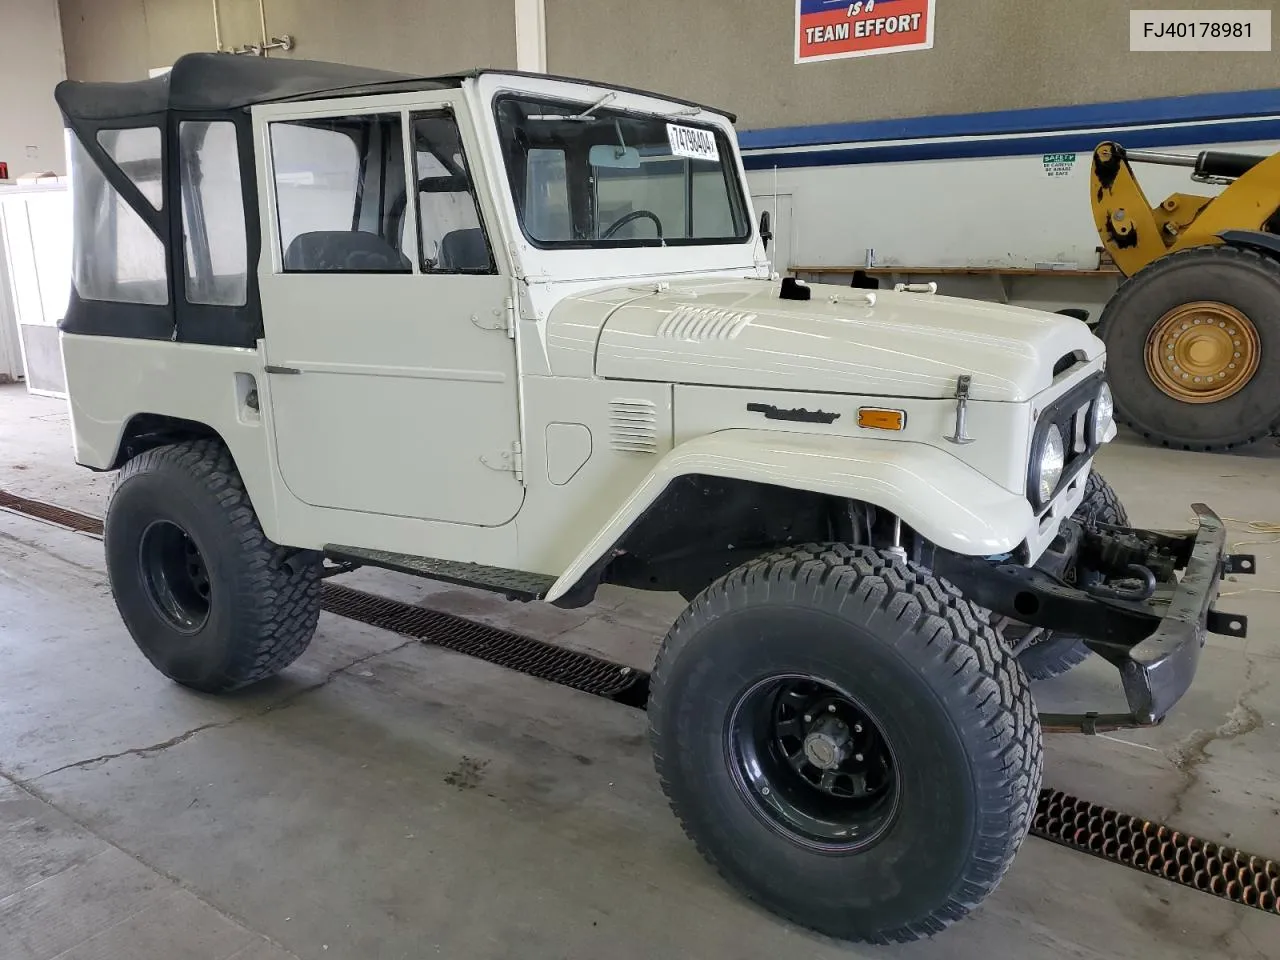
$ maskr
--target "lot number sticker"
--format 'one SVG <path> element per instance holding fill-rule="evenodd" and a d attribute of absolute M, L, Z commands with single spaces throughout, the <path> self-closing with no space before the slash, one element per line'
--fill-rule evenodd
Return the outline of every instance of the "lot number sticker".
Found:
<path fill-rule="evenodd" d="M 668 138 L 673 155 L 698 160 L 719 161 L 719 156 L 715 136 L 710 130 L 667 124 Z"/>

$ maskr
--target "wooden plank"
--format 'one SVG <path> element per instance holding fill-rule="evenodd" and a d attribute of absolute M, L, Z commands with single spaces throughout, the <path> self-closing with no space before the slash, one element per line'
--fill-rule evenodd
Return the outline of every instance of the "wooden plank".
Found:
<path fill-rule="evenodd" d="M 857 272 L 864 272 L 870 276 L 884 276 L 897 274 L 957 276 L 961 275 L 982 276 L 1089 277 L 1104 278 L 1121 276 L 1120 271 L 1114 268 L 1102 269 L 1049 269 L 1006 267 L 954 267 L 883 266 L 870 268 L 854 266 L 794 266 L 789 269 L 794 274 L 825 274 L 851 276 Z"/>

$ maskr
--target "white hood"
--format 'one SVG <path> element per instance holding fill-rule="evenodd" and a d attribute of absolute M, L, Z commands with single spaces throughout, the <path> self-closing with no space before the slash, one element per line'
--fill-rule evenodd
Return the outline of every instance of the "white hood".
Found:
<path fill-rule="evenodd" d="M 562 302 L 551 313 L 552 328 L 562 310 L 580 323 L 588 300 L 604 322 L 597 344 L 595 374 L 605 378 L 801 391 L 940 399 L 954 396 L 958 376 L 972 376 L 971 397 L 976 400 L 1024 402 L 1051 385 L 1055 365 L 1070 353 L 1091 361 L 1105 351 L 1083 322 L 1065 316 L 989 303 L 922 294 L 870 291 L 814 284 L 810 301 L 780 300 L 780 282 L 748 280 L 676 282 L 663 292 L 643 295 L 634 286 Z"/>

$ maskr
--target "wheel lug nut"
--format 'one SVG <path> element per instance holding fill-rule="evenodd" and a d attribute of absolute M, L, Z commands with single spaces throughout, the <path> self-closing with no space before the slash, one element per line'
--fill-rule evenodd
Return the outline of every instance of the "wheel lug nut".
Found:
<path fill-rule="evenodd" d="M 810 723 L 814 720 L 811 714 L 805 714 L 803 719 L 805 723 Z"/>
<path fill-rule="evenodd" d="M 855 733 L 863 733 L 863 726 L 859 723 L 855 723 L 854 728 L 853 727 Z"/>
<path fill-rule="evenodd" d="M 858 753 L 854 755 L 855 762 L 863 762 L 864 758 L 864 754 Z"/>
<path fill-rule="evenodd" d="M 835 713 L 837 708 L 834 704 L 830 704 L 828 708 L 828 712 L 831 713 Z"/>

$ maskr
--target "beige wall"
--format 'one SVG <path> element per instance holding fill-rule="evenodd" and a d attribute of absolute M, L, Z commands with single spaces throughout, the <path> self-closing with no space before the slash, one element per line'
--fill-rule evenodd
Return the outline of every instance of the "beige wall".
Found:
<path fill-rule="evenodd" d="M 1280 7 L 1276 0 L 1181 0 L 1166 5 L 1145 0 L 939 0 L 933 50 L 794 65 L 794 2 L 781 0 L 546 0 L 549 71 L 593 77 L 693 98 L 737 112 L 743 129 L 1031 107 L 1280 86 L 1280 42 L 1273 53 L 1223 54 L 1129 53 L 1129 9 L 1186 8 L 1266 9 Z"/>
<path fill-rule="evenodd" d="M 608 80 L 702 100 L 738 112 L 743 129 L 1005 109 L 1279 86 L 1280 43 L 1273 54 L 1219 54 L 1129 53 L 1128 10 L 1160 6 L 1147 0 L 938 0 L 934 50 L 803 65 L 793 64 L 794 3 L 790 0 L 545 0 L 549 71 Z M 294 34 L 299 45 L 291 55 L 440 73 L 477 66 L 515 66 L 514 0 L 264 0 L 269 34 Z M 146 76 L 148 68 L 166 65 L 182 52 L 214 49 L 212 0 L 61 0 L 68 75 L 82 79 L 128 79 Z M 219 0 L 224 46 L 239 46 L 260 40 L 258 0 Z M 1183 8 L 1273 8 L 1278 0 L 1178 0 Z"/>
<path fill-rule="evenodd" d="M 264 0 L 269 35 L 291 34 L 298 42 L 291 54 L 273 50 L 270 55 L 339 61 L 398 70 L 439 73 L 481 66 L 511 67 L 515 65 L 514 9 L 511 0 Z M 121 80 L 145 78 L 149 68 L 166 66 L 184 52 L 215 50 L 213 0 L 61 0 L 68 75 L 74 79 Z M 229 48 L 260 42 L 261 32 L 258 0 L 218 0 L 223 46 Z"/>
<path fill-rule="evenodd" d="M 0 162 L 7 162 L 11 177 L 44 172 L 65 173 L 65 155 L 62 122 L 53 98 L 53 88 L 64 76 L 64 63 L 56 0 L 0 0 L 0 92 Z"/>

